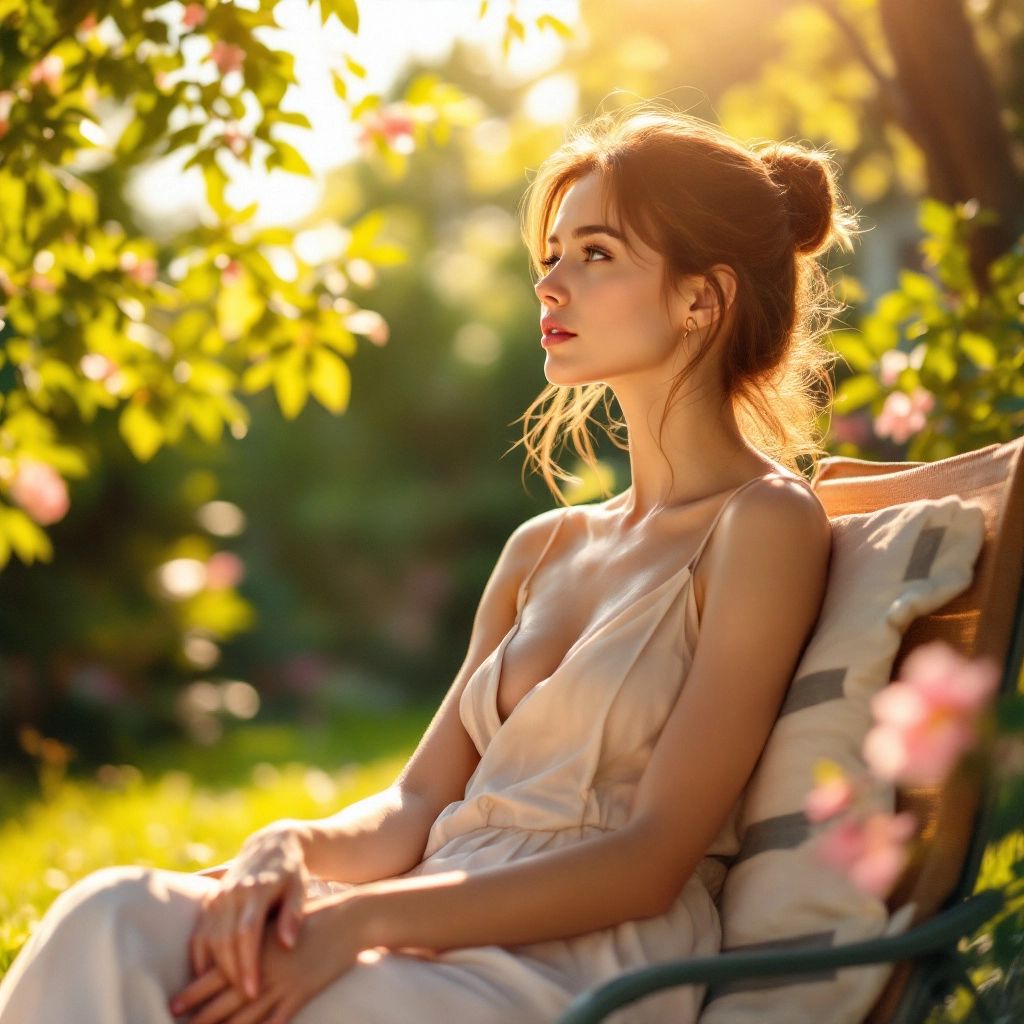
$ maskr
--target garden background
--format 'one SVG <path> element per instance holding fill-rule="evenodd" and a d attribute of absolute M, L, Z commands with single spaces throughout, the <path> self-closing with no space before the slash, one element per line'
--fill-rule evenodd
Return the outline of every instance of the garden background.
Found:
<path fill-rule="evenodd" d="M 719 123 L 742 140 L 792 139 L 831 150 L 865 229 L 854 254 L 831 259 L 830 276 L 847 307 L 827 339 L 839 354 L 829 451 L 877 460 L 932 460 L 1020 435 L 1024 419 L 1024 9 L 1009 0 L 645 0 L 635 3 L 438 0 L 294 0 L 180 4 L 0 1 L 0 887 L 0 970 L 8 965 L 46 905 L 76 878 L 107 863 L 146 863 L 190 871 L 231 855 L 249 832 L 273 818 L 321 816 L 392 779 L 461 663 L 480 591 L 509 532 L 553 501 L 538 479 L 521 480 L 520 415 L 544 384 L 536 298 L 516 218 L 528 177 L 578 119 L 652 96 Z M 1008 1013 L 1020 1002 L 1019 907 L 969 953 Z M 1020 807 L 1010 804 L 987 868 L 990 880 L 1010 876 L 1021 852 Z M 606 444 L 597 480 L 581 470 L 573 501 L 628 485 L 623 454 Z M 963 1020 L 971 1011 L 960 997 L 935 1016 Z"/>

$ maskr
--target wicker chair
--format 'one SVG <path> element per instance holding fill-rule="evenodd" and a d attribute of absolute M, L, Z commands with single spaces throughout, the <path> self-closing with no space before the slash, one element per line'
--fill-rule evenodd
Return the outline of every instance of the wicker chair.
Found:
<path fill-rule="evenodd" d="M 893 962 L 896 966 L 864 1024 L 918 1024 L 934 1001 L 936 981 L 951 975 L 970 985 L 955 955 L 957 943 L 995 915 L 1004 904 L 999 891 L 974 892 L 996 795 L 984 792 L 979 781 L 957 776 L 953 785 L 900 791 L 897 804 L 915 812 L 921 824 L 922 854 L 908 868 L 889 900 L 892 909 L 914 901 L 917 909 L 909 930 L 899 935 L 820 950 L 729 953 L 659 965 L 627 973 L 577 998 L 557 1024 L 596 1024 L 614 1010 L 658 990 L 680 984 L 717 984 L 737 979 L 815 971 L 859 964 Z M 931 615 L 914 620 L 904 637 L 893 668 L 896 676 L 905 657 L 916 646 L 941 638 L 967 657 L 991 656 L 1003 665 L 1002 693 L 1016 692 L 1024 654 L 1024 437 L 931 463 L 876 463 L 844 457 L 828 457 L 821 462 L 812 485 L 830 516 L 867 512 L 921 498 L 939 498 L 953 493 L 984 507 L 987 533 L 970 588 Z"/>

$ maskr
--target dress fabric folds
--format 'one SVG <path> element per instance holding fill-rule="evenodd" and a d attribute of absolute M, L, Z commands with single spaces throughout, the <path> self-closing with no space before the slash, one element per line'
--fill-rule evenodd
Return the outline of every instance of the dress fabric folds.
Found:
<path fill-rule="evenodd" d="M 691 560 L 655 587 L 632 597 L 574 644 L 555 671 L 529 691 L 503 723 L 498 716 L 497 687 L 504 651 L 518 629 L 532 579 L 566 516 L 558 516 L 542 553 L 519 587 L 516 620 L 493 652 L 478 667 L 463 691 L 459 714 L 481 756 L 462 798 L 446 807 L 433 824 L 422 860 L 409 875 L 487 868 L 566 846 L 625 825 L 644 768 L 689 672 L 700 626 L 693 590 L 693 570 L 729 501 L 759 476 L 728 493 Z M 722 935 L 715 901 L 726 870 L 720 858 L 736 854 L 735 809 L 667 914 L 624 923 L 576 937 L 510 947 L 487 946 L 448 951 L 433 957 L 372 951 L 309 1002 L 294 1019 L 295 1024 L 451 1024 L 551 1024 L 577 994 L 634 967 L 718 952 Z M 191 979 L 186 949 L 202 893 L 217 883 L 202 876 L 150 868 L 114 867 L 92 873 L 58 896 L 0 985 L 0 1024 L 171 1024 L 168 998 Z M 610 1024 L 683 1024 L 697 1020 L 703 990 L 693 985 L 655 994 L 608 1017 Z M 335 883 L 314 883 L 321 892 Z"/>

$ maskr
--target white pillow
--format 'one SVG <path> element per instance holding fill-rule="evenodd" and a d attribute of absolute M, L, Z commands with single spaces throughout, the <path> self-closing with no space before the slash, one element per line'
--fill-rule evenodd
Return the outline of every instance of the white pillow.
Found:
<path fill-rule="evenodd" d="M 723 950 L 747 948 L 814 948 L 863 940 L 904 929 L 911 915 L 903 909 L 890 920 L 885 900 L 861 893 L 836 870 L 819 862 L 811 836 L 825 826 L 812 826 L 803 813 L 803 800 L 813 785 L 813 766 L 823 758 L 837 762 L 852 779 L 867 773 L 860 750 L 871 723 L 870 697 L 888 682 L 903 634 L 914 619 L 936 610 L 969 587 L 985 535 L 983 510 L 953 495 L 938 499 L 922 499 L 868 513 L 831 518 L 834 541 L 824 604 L 778 718 L 740 803 L 737 826 L 741 847 L 728 870 L 719 901 L 723 931 Z M 892 966 L 872 965 L 786 979 L 752 979 L 709 991 L 700 1024 L 838 1024 L 861 1021 L 881 992 Z M 896 794 L 890 785 L 877 783 L 878 806 L 893 809 Z"/>

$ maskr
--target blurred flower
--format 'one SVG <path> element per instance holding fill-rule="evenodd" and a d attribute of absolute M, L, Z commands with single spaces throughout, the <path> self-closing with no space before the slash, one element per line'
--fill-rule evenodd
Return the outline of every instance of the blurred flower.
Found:
<path fill-rule="evenodd" d="M 875 418 L 874 425 L 875 433 L 881 437 L 888 436 L 898 443 L 903 443 L 924 427 L 926 420 L 926 415 L 934 406 L 934 396 L 925 388 L 917 387 L 910 395 L 896 390 L 887 396 L 880 414 Z"/>
<path fill-rule="evenodd" d="M 377 137 L 383 139 L 389 147 L 400 153 L 409 154 L 415 149 L 414 132 L 415 123 L 404 104 L 397 103 L 378 109 L 368 111 L 360 120 L 361 129 L 357 142 L 365 149 L 369 149 Z"/>
<path fill-rule="evenodd" d="M 79 366 L 83 373 L 89 380 L 100 381 L 105 380 L 117 373 L 118 369 L 118 364 L 102 354 L 89 352 L 82 357 L 79 362 Z"/>
<path fill-rule="evenodd" d="M 969 661 L 941 640 L 916 648 L 906 657 L 901 678 L 875 695 L 871 706 L 877 723 L 865 739 L 863 753 L 867 763 L 879 778 L 911 784 L 928 785 L 942 783 L 959 758 L 975 743 L 978 721 L 998 687 L 999 667 L 991 657 Z"/>
<path fill-rule="evenodd" d="M 820 836 L 816 850 L 821 860 L 843 872 L 857 888 L 866 893 L 883 898 L 889 893 L 909 859 L 908 845 L 914 834 L 916 826 L 914 816 L 907 811 L 893 815 L 881 812 L 875 812 L 866 817 L 848 817 L 841 820 Z"/>
<path fill-rule="evenodd" d="M 224 265 L 222 269 L 221 277 L 223 285 L 230 285 L 236 282 L 241 276 L 241 265 L 237 260 L 229 259 Z"/>
<path fill-rule="evenodd" d="M 365 335 L 374 345 L 381 346 L 386 344 L 389 339 L 389 327 L 386 321 L 378 312 L 371 310 L 359 310 L 349 315 L 345 321 L 345 326 L 354 333 Z"/>
<path fill-rule="evenodd" d="M 121 270 L 127 273 L 133 280 L 142 285 L 149 285 L 154 281 L 157 275 L 157 263 L 155 259 L 148 257 L 140 259 L 138 255 L 131 251 L 125 251 L 120 255 L 119 264 Z"/>
<path fill-rule="evenodd" d="M 833 817 L 850 806 L 854 792 L 853 787 L 837 763 L 824 759 L 815 768 L 816 785 L 805 798 L 804 809 L 807 818 L 812 822 L 821 822 Z"/>
<path fill-rule="evenodd" d="M 9 120 L 10 112 L 15 99 L 15 94 L 11 91 L 7 90 L 5 91 L 0 91 L 0 140 L 4 137 L 9 130 L 10 124 Z"/>
<path fill-rule="evenodd" d="M 235 586 L 243 579 L 245 574 L 244 563 L 240 557 L 233 552 L 225 551 L 220 551 L 211 556 L 206 563 L 206 587 L 214 590 L 225 589 Z"/>
<path fill-rule="evenodd" d="M 217 40 L 211 49 L 210 58 L 216 65 L 221 75 L 225 75 L 233 71 L 241 69 L 246 56 L 245 51 L 240 47 L 222 40 Z"/>
<path fill-rule="evenodd" d="M 39 525 L 49 525 L 58 521 L 66 515 L 70 504 L 67 487 L 60 475 L 48 464 L 32 459 L 23 459 L 18 462 L 16 473 L 10 487 L 11 496 Z"/>
<path fill-rule="evenodd" d="M 885 352 L 881 357 L 879 367 L 879 377 L 883 385 L 887 387 L 894 387 L 901 372 L 909 366 L 909 358 L 908 354 L 897 349 L 892 349 Z"/>
<path fill-rule="evenodd" d="M 204 6 L 200 3 L 190 3 L 185 7 L 182 22 L 183 26 L 190 29 L 200 26 L 207 20 L 207 12 Z"/>
<path fill-rule="evenodd" d="M 57 95 L 61 90 L 61 82 L 64 69 L 64 61 L 59 55 L 49 54 L 31 68 L 28 77 L 28 83 L 34 86 L 43 85 L 53 94 Z"/>

